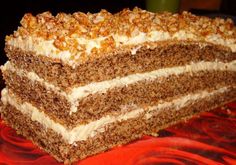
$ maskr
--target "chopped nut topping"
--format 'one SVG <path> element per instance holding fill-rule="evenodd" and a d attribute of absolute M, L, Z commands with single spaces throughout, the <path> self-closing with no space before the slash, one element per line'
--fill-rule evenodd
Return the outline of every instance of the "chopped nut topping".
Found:
<path fill-rule="evenodd" d="M 158 31 L 167 32 L 171 35 L 180 31 L 185 31 L 190 33 L 195 36 L 200 40 L 209 35 L 214 35 L 216 34 L 225 39 L 236 39 L 236 30 L 231 19 L 226 20 L 219 18 L 212 19 L 205 17 L 196 16 L 190 13 L 186 12 L 179 14 L 172 14 L 167 12 L 161 13 L 152 13 L 135 7 L 133 10 L 125 9 L 117 14 L 112 14 L 105 10 L 101 10 L 100 12 L 95 14 L 78 12 L 71 14 L 60 13 L 54 16 L 49 12 L 45 12 L 36 16 L 29 13 L 24 15 L 21 21 L 21 25 L 13 35 L 6 37 L 6 40 L 10 40 L 10 38 L 25 37 L 29 36 L 40 37 L 46 40 L 54 40 L 54 46 L 61 50 L 69 50 L 73 56 L 78 52 L 82 52 L 80 54 L 85 60 L 85 46 L 77 41 L 76 38 L 94 39 L 100 37 L 105 39 L 101 43 L 101 48 L 93 47 L 90 53 L 95 54 L 100 51 L 108 51 L 114 49 L 116 46 L 116 42 L 112 36 L 113 35 L 118 35 L 130 37 L 133 37 L 137 35 L 141 32 L 146 33 L 146 34 L 152 31 Z"/>

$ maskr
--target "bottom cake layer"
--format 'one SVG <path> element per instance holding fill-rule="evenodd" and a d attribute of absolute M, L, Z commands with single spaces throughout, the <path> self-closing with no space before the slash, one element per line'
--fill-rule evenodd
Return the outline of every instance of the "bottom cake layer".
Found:
<path fill-rule="evenodd" d="M 144 108 L 142 112 L 138 116 L 131 118 L 123 119 L 109 124 L 104 127 L 104 131 L 98 132 L 95 136 L 89 137 L 85 140 L 81 140 L 71 144 L 64 139 L 62 135 L 49 128 L 46 129 L 44 125 L 36 121 L 31 120 L 31 113 L 24 113 L 5 101 L 1 111 L 1 115 L 4 120 L 20 134 L 33 141 L 37 145 L 55 157 L 58 161 L 62 161 L 65 163 L 70 163 L 75 161 L 100 152 L 103 152 L 115 146 L 125 144 L 131 141 L 139 138 L 145 135 L 151 135 L 156 134 L 158 130 L 165 128 L 178 122 L 183 121 L 203 111 L 209 110 L 234 100 L 236 96 L 236 88 L 222 87 L 222 88 L 211 91 L 208 95 L 202 96 L 197 99 L 192 99 L 189 97 L 183 97 L 184 101 L 184 104 L 176 104 L 172 102 L 166 102 L 156 106 L 156 109 L 152 109 L 152 113 L 150 116 L 150 108 Z M 205 91 L 200 91 L 194 95 L 203 93 Z"/>

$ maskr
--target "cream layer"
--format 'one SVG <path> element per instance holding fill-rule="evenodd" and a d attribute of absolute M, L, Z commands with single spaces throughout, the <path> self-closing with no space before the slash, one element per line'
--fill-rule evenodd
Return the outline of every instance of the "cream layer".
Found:
<path fill-rule="evenodd" d="M 52 90 L 65 97 L 71 105 L 70 114 L 77 112 L 77 108 L 79 105 L 79 101 L 89 95 L 97 93 L 106 93 L 106 91 L 116 87 L 120 87 L 129 85 L 140 81 L 149 80 L 154 80 L 161 77 L 167 77 L 174 74 L 177 75 L 184 73 L 190 73 L 202 71 L 206 70 L 207 71 L 215 70 L 228 71 L 236 71 L 236 60 L 229 63 L 225 63 L 217 61 L 213 62 L 207 62 L 203 61 L 183 66 L 173 67 L 160 69 L 153 71 L 144 73 L 140 73 L 129 75 L 125 77 L 118 77 L 114 79 L 100 82 L 95 82 L 79 87 L 74 87 L 68 92 L 63 91 L 63 90 L 39 77 L 36 73 L 32 72 L 28 72 L 24 70 L 19 69 L 15 67 L 8 61 L 5 65 L 0 68 L 3 70 L 8 70 L 12 71 L 16 73 L 20 76 L 26 76 L 29 80 L 38 82 L 43 85 L 47 89 Z"/>
<path fill-rule="evenodd" d="M 140 44 L 147 42 L 152 42 L 172 40 L 187 41 L 189 40 L 194 41 L 202 42 L 202 41 L 225 46 L 232 50 L 234 53 L 236 50 L 236 42 L 235 38 L 226 39 L 222 36 L 218 34 L 213 34 L 215 35 L 210 34 L 202 38 L 195 34 L 187 31 L 181 30 L 173 34 L 163 31 L 158 31 L 154 30 L 147 33 L 142 32 L 138 31 L 131 37 L 124 35 L 112 34 L 108 36 L 104 37 L 99 37 L 94 39 L 80 38 L 82 37 L 75 38 L 78 44 L 78 50 L 80 50 L 80 46 L 83 45 L 86 47 L 85 51 L 78 51 L 76 55 L 72 55 L 69 51 L 63 51 L 56 48 L 54 44 L 54 40 L 46 40 L 42 38 L 30 36 L 22 38 L 21 36 L 16 38 L 12 38 L 6 42 L 7 44 L 15 47 L 20 48 L 25 51 L 32 51 L 38 55 L 46 56 L 52 58 L 59 59 L 73 67 L 75 67 L 79 64 L 80 54 L 85 53 L 89 56 L 91 54 L 91 50 L 94 48 L 100 49 L 103 41 L 110 37 L 114 39 L 115 43 L 115 47 L 118 48 L 124 46 L 132 46 L 131 53 L 136 55 L 136 51 L 140 48 Z M 204 43 L 199 46 L 204 46 Z"/>
<path fill-rule="evenodd" d="M 13 106 L 22 113 L 30 117 L 32 121 L 36 121 L 45 127 L 46 129 L 49 128 L 56 132 L 56 133 L 60 134 L 67 143 L 76 145 L 76 142 L 85 140 L 90 137 L 94 137 L 97 134 L 105 131 L 105 127 L 109 124 L 126 120 L 139 117 L 139 116 L 144 114 L 143 120 L 147 120 L 153 116 L 153 114 L 157 114 L 163 111 L 167 108 L 171 108 L 171 110 L 177 111 L 182 108 L 196 101 L 199 101 L 208 97 L 210 97 L 220 93 L 223 93 L 231 89 L 227 87 L 223 87 L 216 90 L 210 92 L 206 91 L 200 91 L 196 93 L 186 95 L 168 102 L 159 101 L 161 102 L 155 106 L 151 106 L 144 109 L 140 107 L 134 106 L 130 112 L 124 113 L 118 116 L 112 116 L 108 115 L 103 117 L 96 121 L 93 121 L 87 124 L 77 126 L 72 129 L 69 129 L 62 125 L 54 121 L 42 111 L 41 113 L 38 109 L 28 102 L 20 103 L 14 95 L 14 94 L 7 89 L 6 88 L 2 90 L 2 97 L 1 99 L 4 105 L 9 104 Z M 130 108 L 130 106 L 124 106 L 123 109 Z"/>

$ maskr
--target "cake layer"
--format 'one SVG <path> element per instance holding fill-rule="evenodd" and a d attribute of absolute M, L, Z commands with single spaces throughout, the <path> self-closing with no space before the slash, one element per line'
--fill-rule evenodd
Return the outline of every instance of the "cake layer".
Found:
<path fill-rule="evenodd" d="M 150 72 L 151 71 L 163 68 L 181 66 L 191 64 L 191 62 L 197 62 L 206 61 L 213 62 L 217 60 L 225 63 L 236 60 L 235 53 L 222 47 L 208 43 L 185 41 L 161 41 L 163 42 L 152 43 L 153 45 L 151 48 L 144 45 L 138 45 L 141 47 L 134 56 L 126 48 L 116 52 L 113 56 L 109 56 L 86 62 L 74 68 L 59 61 L 53 61 L 50 57 L 38 56 L 33 52 L 26 51 L 12 46 L 6 45 L 6 49 L 7 55 L 12 63 L 19 68 L 30 72 L 34 72 L 39 76 L 52 84 L 61 88 L 64 90 L 70 90 L 71 87 L 78 86 L 83 86 L 90 83 L 104 81 L 113 79 L 117 77 L 124 77 L 131 74 Z"/>
<path fill-rule="evenodd" d="M 159 13 L 153 13 L 136 8 L 132 11 L 126 9 L 113 15 L 105 10 L 94 14 L 89 13 L 87 14 L 78 12 L 71 15 L 71 14 L 60 13 L 55 17 L 51 13 L 47 12 L 34 16 L 31 14 L 25 14 L 21 21 L 21 25 L 13 35 L 7 37 L 6 40 L 7 45 L 11 45 L 16 48 L 20 48 L 26 51 L 33 52 L 37 55 L 51 58 L 56 61 L 60 61 L 69 65 L 75 68 L 81 63 L 98 58 L 110 55 L 118 50 L 124 49 L 127 47 L 131 47 L 130 51 L 133 55 L 139 47 L 138 45 L 151 42 L 170 40 L 185 40 L 198 41 L 207 43 L 211 43 L 224 46 L 234 52 L 236 51 L 236 42 L 235 37 L 236 31 L 234 27 L 233 21 L 229 19 L 225 20 L 219 18 L 213 19 L 205 17 L 196 16 L 186 12 L 181 14 Z"/>
<path fill-rule="evenodd" d="M 28 103 L 21 103 L 16 101 L 15 98 L 10 95 L 4 89 L 2 100 L 4 104 L 1 110 L 2 118 L 11 126 L 16 129 L 18 133 L 32 140 L 36 144 L 54 156 L 57 160 L 66 162 L 67 163 L 72 162 L 79 158 L 80 159 L 104 151 L 117 145 L 125 144 L 144 135 L 157 133 L 157 131 L 171 125 L 186 119 L 202 111 L 209 110 L 232 100 L 235 99 L 236 92 L 235 88 L 223 87 L 210 92 L 208 92 L 203 90 L 193 94 L 187 95 L 171 101 L 161 103 L 155 106 L 134 109 L 133 111 L 140 111 L 131 117 L 127 114 L 125 114 L 120 118 L 111 122 L 102 123 L 103 125 L 103 129 L 98 129 L 94 135 L 82 140 L 69 141 L 65 137 L 73 139 L 76 132 L 71 132 L 61 125 L 62 128 L 57 130 L 52 126 L 55 124 L 60 126 L 44 114 Z M 90 132 L 92 130 L 84 127 L 85 131 L 80 130 L 79 134 Z M 21 109 L 23 105 L 28 105 L 29 107 L 24 107 Z M 41 119 L 40 115 L 46 117 Z M 51 124 L 47 122 L 50 120 Z"/>
<path fill-rule="evenodd" d="M 35 73 L 17 69 L 8 63 L 2 68 L 4 77 L 7 85 L 14 93 L 24 101 L 29 102 L 37 107 L 56 120 L 60 123 L 67 123 L 70 127 L 79 123 L 85 123 L 98 119 L 104 115 L 121 113 L 122 106 L 129 104 L 132 108 L 133 103 L 139 106 L 154 105 L 161 101 L 170 99 L 189 93 L 193 93 L 201 89 L 212 90 L 218 87 L 228 85 L 235 85 L 236 74 L 235 71 L 235 61 L 229 63 L 215 62 L 207 62 L 193 63 L 190 65 L 185 66 L 161 69 L 147 73 L 131 75 L 125 77 L 103 82 L 89 84 L 82 87 L 74 88 L 71 93 L 67 93 L 38 77 Z M 128 107 L 125 111 L 129 111 Z"/>

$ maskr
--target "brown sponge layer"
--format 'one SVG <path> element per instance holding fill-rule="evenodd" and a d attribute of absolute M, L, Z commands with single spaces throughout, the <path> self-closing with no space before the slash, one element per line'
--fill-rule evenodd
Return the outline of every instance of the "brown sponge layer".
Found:
<path fill-rule="evenodd" d="M 105 128 L 105 132 L 99 133 L 95 136 L 84 141 L 80 141 L 75 144 L 70 145 L 63 140 L 61 136 L 50 129 L 45 129 L 42 125 L 35 121 L 32 121 L 28 116 L 24 115 L 13 107 L 9 105 L 2 107 L 1 111 L 1 115 L 4 120 L 20 134 L 33 141 L 37 145 L 41 148 L 45 150 L 50 154 L 54 156 L 57 160 L 66 163 L 70 163 L 75 161 L 98 153 L 103 152 L 115 146 L 128 143 L 145 135 L 150 134 L 157 133 L 158 130 L 165 128 L 178 122 L 183 121 L 199 113 L 200 112 L 209 110 L 221 105 L 234 99 L 236 94 L 235 89 L 231 89 L 233 90 L 227 92 L 214 95 L 205 99 L 200 100 L 190 103 L 184 107 L 176 111 L 173 107 L 171 108 L 167 108 L 163 111 L 157 113 L 147 120 L 145 118 L 143 113 L 139 117 L 131 119 L 110 124 Z"/>
<path fill-rule="evenodd" d="M 93 59 L 79 65 L 75 68 L 73 68 L 59 60 L 46 57 L 47 56 L 38 56 L 33 52 L 29 52 L 7 45 L 6 46 L 5 50 L 11 62 L 12 62 L 19 68 L 25 69 L 29 71 L 34 71 L 42 78 L 61 88 L 67 89 L 73 86 L 81 86 L 93 82 L 98 82 L 114 78 L 119 76 L 122 77 L 130 74 L 147 72 L 161 68 L 185 65 L 191 62 L 204 61 L 215 61 L 216 59 L 223 62 L 228 62 L 236 59 L 236 54 L 231 52 L 230 50 L 218 45 L 214 45 L 209 43 L 205 43 L 189 41 L 163 41 L 161 42 L 152 43 L 151 47 L 144 46 L 137 51 L 135 55 L 131 55 L 131 49 L 126 49 L 115 52 L 111 55 Z"/>
<path fill-rule="evenodd" d="M 146 80 L 125 86 L 121 87 L 117 87 L 109 90 L 105 93 L 97 93 L 83 98 L 79 103 L 78 110 L 70 115 L 69 116 L 70 108 L 70 104 L 65 97 L 52 90 L 47 90 L 44 86 L 37 82 L 32 82 L 26 77 L 20 77 L 15 72 L 5 71 L 3 73 L 4 78 L 9 89 L 23 101 L 26 101 L 43 111 L 52 118 L 62 124 L 71 127 L 79 123 L 86 123 L 100 118 L 105 115 L 121 114 L 122 106 L 131 105 L 144 106 L 156 105 L 160 100 L 164 101 L 190 93 L 193 93 L 199 90 L 214 90 L 215 88 L 223 86 L 236 85 L 236 73 L 229 71 L 204 71 L 193 73 L 186 73 L 179 75 L 173 75 L 166 77 L 161 77 L 151 81 Z M 127 108 L 126 112 L 130 110 Z"/>

